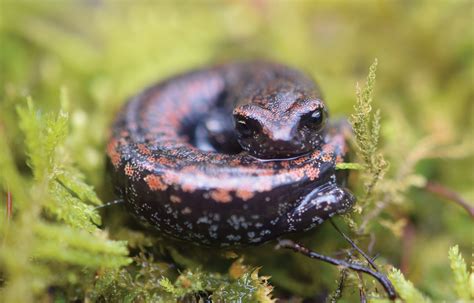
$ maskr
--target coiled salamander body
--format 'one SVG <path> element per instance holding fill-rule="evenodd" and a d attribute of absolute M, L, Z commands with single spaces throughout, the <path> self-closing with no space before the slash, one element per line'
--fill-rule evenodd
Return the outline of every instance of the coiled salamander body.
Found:
<path fill-rule="evenodd" d="M 107 149 L 115 189 L 136 216 L 169 236 L 205 245 L 230 246 L 256 244 L 271 240 L 285 233 L 309 230 L 333 215 L 347 212 L 354 203 L 354 196 L 336 182 L 335 164 L 342 161 L 348 151 L 343 126 L 327 123 L 328 112 L 317 87 L 311 79 L 298 71 L 279 64 L 263 62 L 225 64 L 186 73 L 149 87 L 128 102 L 120 112 L 114 124 Z"/>

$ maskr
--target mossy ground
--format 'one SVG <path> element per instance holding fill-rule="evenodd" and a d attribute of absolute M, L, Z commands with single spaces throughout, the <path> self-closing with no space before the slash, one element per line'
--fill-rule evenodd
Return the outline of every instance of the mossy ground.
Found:
<path fill-rule="evenodd" d="M 474 200 L 473 149 L 473 48 L 474 38 L 471 1 L 261 1 L 224 2 L 214 1 L 175 2 L 123 1 L 22 1 L 0 0 L 0 6 L 0 242 L 0 302 L 72 301 L 157 301 L 192 300 L 211 292 L 215 301 L 270 301 L 271 284 L 274 298 L 323 300 L 328 293 L 335 299 L 340 269 L 286 251 L 274 250 L 274 243 L 251 248 L 228 251 L 212 251 L 166 240 L 135 225 L 118 206 L 98 211 L 95 206 L 114 199 L 105 170 L 105 146 L 109 127 L 115 114 L 126 99 L 147 85 L 181 71 L 231 59 L 262 58 L 283 62 L 306 71 L 318 81 L 333 116 L 352 117 L 357 136 L 353 144 L 361 170 L 351 170 L 350 184 L 360 201 L 351 215 L 336 220 L 371 255 L 380 254 L 375 263 L 391 278 L 401 297 L 406 301 L 472 299 L 472 277 L 466 270 L 466 263 L 471 265 L 472 219 L 460 206 L 427 191 L 426 184 L 438 183 L 456 192 L 468 201 Z M 293 237 L 319 252 L 345 258 L 349 247 L 328 223 L 313 231 Z M 360 288 L 372 302 L 384 297 L 383 291 L 370 277 L 348 272 L 341 302 L 358 300 Z M 376 57 L 378 61 L 376 85 L 371 74 L 365 86 L 367 72 Z M 13 215 L 7 220 L 6 193 L 12 193 Z"/>

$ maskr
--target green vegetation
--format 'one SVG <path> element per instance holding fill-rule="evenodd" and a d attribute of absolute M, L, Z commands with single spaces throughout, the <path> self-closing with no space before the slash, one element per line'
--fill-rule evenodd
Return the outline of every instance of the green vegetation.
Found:
<path fill-rule="evenodd" d="M 467 301 L 474 299 L 472 264 L 472 218 L 461 206 L 430 191 L 431 184 L 440 184 L 468 201 L 474 201 L 473 90 L 473 56 L 472 1 L 368 1 L 364 2 L 310 1 L 175 2 L 53 1 L 0 1 L 0 302 L 72 301 L 139 302 L 195 301 L 211 293 L 214 301 L 272 302 L 273 298 L 311 298 L 316 302 L 328 294 L 342 302 L 354 302 L 362 292 L 370 302 L 388 302 L 382 288 L 369 276 L 323 264 L 288 251 L 274 249 L 275 243 L 229 251 L 212 250 L 170 240 L 133 224 L 121 206 L 96 208 L 114 199 L 105 168 L 105 148 L 109 126 L 122 103 L 145 86 L 179 72 L 225 60 L 257 57 L 284 62 L 306 71 L 319 82 L 333 117 L 346 116 L 354 126 L 353 159 L 337 166 L 350 171 L 349 185 L 359 199 L 353 212 L 336 219 L 337 224 L 369 255 L 380 255 L 374 262 L 393 282 L 401 302 Z M 308 233 L 289 236 L 320 253 L 365 262 L 328 223 Z M 6 207 L 7 193 L 12 193 L 13 212 L 10 217 Z M 342 277 L 345 283 L 342 290 L 337 288 Z"/>

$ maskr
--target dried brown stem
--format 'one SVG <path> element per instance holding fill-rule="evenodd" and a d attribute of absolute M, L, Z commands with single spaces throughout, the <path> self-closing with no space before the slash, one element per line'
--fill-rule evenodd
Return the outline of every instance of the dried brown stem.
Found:
<path fill-rule="evenodd" d="M 432 181 L 428 181 L 423 189 L 434 194 L 438 196 L 453 202 L 461 206 L 470 214 L 471 218 L 474 218 L 474 208 L 471 203 L 469 203 L 462 198 L 458 193 L 447 187 L 441 184 Z"/>

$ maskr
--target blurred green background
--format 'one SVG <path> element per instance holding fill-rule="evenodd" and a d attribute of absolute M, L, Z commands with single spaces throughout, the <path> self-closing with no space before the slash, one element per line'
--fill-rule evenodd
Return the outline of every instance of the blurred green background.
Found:
<path fill-rule="evenodd" d="M 19 1 L 1 0 L 0 25 L 0 133 L 9 144 L 0 148 L 11 150 L 17 167 L 27 181 L 31 173 L 26 164 L 24 138 L 18 124 L 17 106 L 24 104 L 27 96 L 31 96 L 37 109 L 43 112 L 56 112 L 61 108 L 69 113 L 70 132 L 66 142 L 72 161 L 85 175 L 87 183 L 92 184 L 103 201 L 113 200 L 105 173 L 105 147 L 109 127 L 116 112 L 125 101 L 145 86 L 180 72 L 218 62 L 251 58 L 262 58 L 292 65 L 312 75 L 321 87 L 332 116 L 351 116 L 356 99 L 355 84 L 364 82 L 370 65 L 378 58 L 377 78 L 373 106 L 382 110 L 381 150 L 391 165 L 379 190 L 380 197 L 390 192 L 392 198 L 370 222 L 366 232 L 376 239 L 372 253 L 380 253 L 380 264 L 390 264 L 401 269 L 420 291 L 436 300 L 454 300 L 448 256 L 448 248 L 458 243 L 467 263 L 471 265 L 472 219 L 461 207 L 424 190 L 427 181 L 437 182 L 453 190 L 469 201 L 474 200 L 473 113 L 473 82 L 474 2 L 469 0 L 409 1 L 275 1 L 264 0 L 232 1 Z M 275 288 L 275 297 L 312 300 L 316 302 L 336 288 L 337 269 L 267 247 L 241 251 L 249 265 L 262 266 L 261 274 L 273 276 L 269 281 Z M 317 230 L 300 239 L 318 251 L 332 254 L 347 246 L 327 223 Z M 113 213 L 103 215 L 104 227 L 109 226 L 109 238 L 131 240 L 130 236 L 117 231 Z M 361 214 L 354 214 L 354 220 L 360 223 L 380 201 L 376 195 Z M 357 300 L 357 284 L 354 279 L 349 284 L 345 301 Z M 350 180 L 355 192 L 362 196 L 363 186 L 358 173 L 354 173 Z M 365 237 L 359 242 L 365 250 L 371 237 Z"/>

